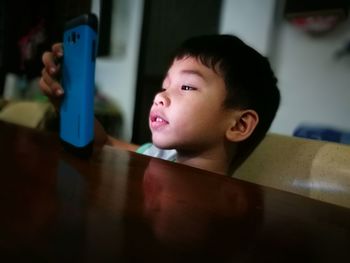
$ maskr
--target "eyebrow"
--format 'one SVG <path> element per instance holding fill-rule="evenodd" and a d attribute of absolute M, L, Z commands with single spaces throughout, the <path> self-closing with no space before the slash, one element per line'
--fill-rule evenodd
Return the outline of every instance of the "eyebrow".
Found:
<path fill-rule="evenodd" d="M 207 82 L 207 80 L 203 74 L 201 72 L 197 70 L 191 70 L 187 69 L 189 70 L 182 70 L 181 73 L 193 75 L 195 75 L 201 78 L 205 81 Z"/>

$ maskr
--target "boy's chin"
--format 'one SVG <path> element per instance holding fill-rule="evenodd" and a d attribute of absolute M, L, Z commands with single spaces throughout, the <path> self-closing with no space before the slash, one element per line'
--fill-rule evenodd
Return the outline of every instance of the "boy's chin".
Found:
<path fill-rule="evenodd" d="M 153 141 L 153 146 L 154 144 L 157 148 L 166 150 L 169 149 L 174 149 L 175 147 L 169 144 L 163 143 L 158 143 Z"/>
<path fill-rule="evenodd" d="M 164 149 L 174 149 L 175 147 L 175 145 L 166 140 L 162 140 L 158 138 L 154 138 L 153 136 L 152 140 L 153 146 L 154 144 L 157 148 Z"/>

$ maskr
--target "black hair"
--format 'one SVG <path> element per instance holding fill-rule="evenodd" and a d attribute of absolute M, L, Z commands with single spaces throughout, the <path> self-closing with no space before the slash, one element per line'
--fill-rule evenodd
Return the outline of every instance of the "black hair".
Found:
<path fill-rule="evenodd" d="M 269 129 L 278 109 L 280 101 L 280 93 L 277 86 L 277 79 L 272 70 L 268 59 L 246 44 L 236 36 L 230 35 L 204 35 L 194 37 L 187 40 L 176 50 L 172 57 L 172 61 L 175 59 L 180 59 L 187 56 L 196 58 L 204 65 L 212 69 L 223 77 L 227 91 L 227 96 L 223 106 L 228 108 L 239 109 L 251 109 L 257 112 L 259 119 L 258 125 L 248 139 L 239 143 L 234 166 L 239 166 L 261 141 Z"/>

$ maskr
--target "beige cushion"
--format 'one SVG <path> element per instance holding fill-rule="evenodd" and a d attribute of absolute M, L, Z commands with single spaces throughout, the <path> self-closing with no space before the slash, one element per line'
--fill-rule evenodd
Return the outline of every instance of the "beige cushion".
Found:
<path fill-rule="evenodd" d="M 0 113 L 0 120 L 28 127 L 35 128 L 40 128 L 44 121 L 46 116 L 54 111 L 52 106 L 49 102 L 20 101 L 16 102 L 10 102 L 4 106 Z"/>
<path fill-rule="evenodd" d="M 252 154 L 232 176 L 248 181 L 267 186 L 295 193 L 316 199 L 350 208 L 350 146 L 341 144 L 299 138 L 269 133 L 262 142 Z"/>

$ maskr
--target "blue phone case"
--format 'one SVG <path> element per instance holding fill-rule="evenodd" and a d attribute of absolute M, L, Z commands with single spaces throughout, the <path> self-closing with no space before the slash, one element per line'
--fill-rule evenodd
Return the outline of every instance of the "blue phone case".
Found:
<path fill-rule="evenodd" d="M 64 51 L 63 62 L 62 83 L 65 93 L 60 109 L 60 137 L 64 145 L 68 149 L 78 153 L 87 154 L 91 153 L 94 135 L 94 96 L 95 74 L 95 64 L 97 48 L 97 17 L 93 14 L 85 14 L 67 22 L 64 31 L 63 47 Z"/>

